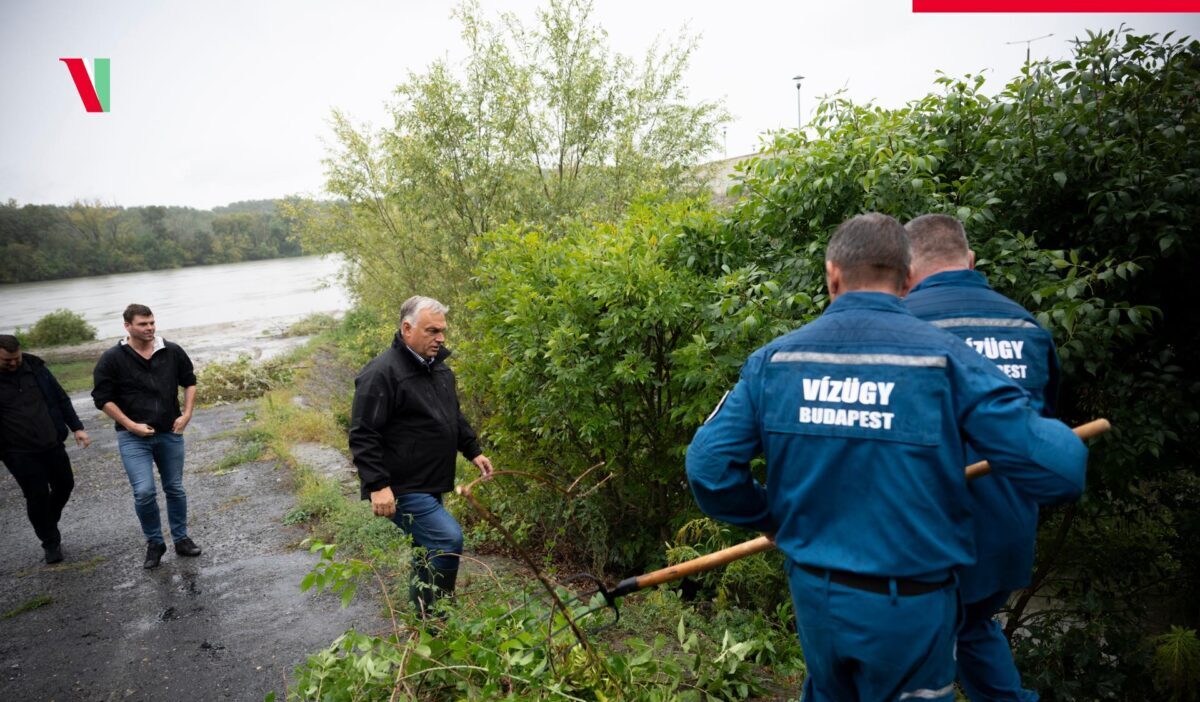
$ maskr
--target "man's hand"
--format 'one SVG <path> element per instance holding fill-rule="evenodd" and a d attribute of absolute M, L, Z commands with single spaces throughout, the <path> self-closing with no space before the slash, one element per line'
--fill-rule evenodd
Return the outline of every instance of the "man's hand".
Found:
<path fill-rule="evenodd" d="M 484 478 L 490 478 L 490 477 L 494 471 L 491 461 L 486 456 L 482 454 L 471 460 L 480 470 Z"/>
<path fill-rule="evenodd" d="M 185 412 L 174 421 L 172 431 L 177 434 L 182 433 L 190 421 L 192 416 L 190 412 Z"/>
<path fill-rule="evenodd" d="M 148 437 L 155 434 L 154 428 L 146 424 L 140 423 L 131 423 L 125 428 L 132 433 L 140 437 Z"/>
<path fill-rule="evenodd" d="M 396 500 L 389 485 L 379 490 L 373 491 L 370 495 L 370 499 L 373 512 L 376 516 L 380 516 L 390 518 L 394 516 L 396 512 Z"/>
<path fill-rule="evenodd" d="M 74 435 L 77 445 L 87 448 L 91 442 L 90 438 L 86 432 L 82 429 L 74 432 Z"/>

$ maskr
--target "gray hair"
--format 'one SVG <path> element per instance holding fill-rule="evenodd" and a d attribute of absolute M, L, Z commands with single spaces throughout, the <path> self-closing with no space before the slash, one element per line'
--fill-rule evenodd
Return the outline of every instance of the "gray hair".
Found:
<path fill-rule="evenodd" d="M 899 291 L 905 288 L 911 262 L 911 253 L 909 241 L 906 231 L 894 218 L 884 214 L 872 212 L 853 217 L 840 225 L 831 238 L 826 253 L 826 261 L 836 264 L 842 271 L 844 281 L 851 289 L 874 283 L 892 284 Z"/>
<path fill-rule="evenodd" d="M 399 324 L 401 325 L 406 321 L 412 324 L 416 324 L 416 319 L 420 311 L 426 309 L 438 314 L 448 314 L 449 308 L 435 299 L 424 296 L 416 295 L 409 298 L 402 303 L 399 314 Z"/>
<path fill-rule="evenodd" d="M 910 238 L 914 266 L 923 267 L 932 264 L 957 264 L 965 262 L 970 251 L 965 231 L 961 222 L 953 216 L 942 214 L 927 214 L 916 218 L 906 224 L 905 228 Z"/>

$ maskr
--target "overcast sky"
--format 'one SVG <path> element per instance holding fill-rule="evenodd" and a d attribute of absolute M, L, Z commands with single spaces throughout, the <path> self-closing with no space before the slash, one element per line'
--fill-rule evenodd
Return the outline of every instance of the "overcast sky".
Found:
<path fill-rule="evenodd" d="M 322 156 L 326 153 L 331 108 L 341 109 L 357 120 L 382 125 L 392 88 L 411 71 L 419 71 L 438 58 L 463 55 L 450 3 L 433 0 L 310 0 L 108 1 L 4 0 L 0 6 L 0 105 L 0 202 L 67 204 L 79 198 L 126 206 L 158 204 L 208 208 L 240 200 L 323 194 Z M 687 81 L 694 99 L 722 100 L 735 119 L 728 127 L 725 150 L 731 156 L 754 151 L 761 132 L 796 125 L 797 106 L 793 75 L 804 74 L 803 107 L 807 117 L 818 96 L 845 87 L 852 98 L 897 107 L 930 91 L 937 69 L 955 75 L 986 70 L 993 93 L 1018 71 L 1026 46 L 1005 43 L 1054 33 L 1031 44 L 1034 57 L 1068 56 L 1070 38 L 1123 23 L 1141 33 L 1168 31 L 1200 37 L 1200 15 L 965 14 L 961 15 L 913 15 L 910 0 L 851 0 L 816 2 L 597 0 L 596 15 L 617 51 L 640 57 L 657 35 L 672 38 L 684 27 L 701 38 Z M 103 58 L 111 58 L 111 113 L 86 114 L 61 57 Z M 511 11 L 532 22 L 535 0 L 482 0 L 487 13 Z"/>

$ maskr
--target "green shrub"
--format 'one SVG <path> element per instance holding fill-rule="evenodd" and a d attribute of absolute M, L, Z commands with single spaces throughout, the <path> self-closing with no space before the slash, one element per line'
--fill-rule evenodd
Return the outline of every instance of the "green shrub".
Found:
<path fill-rule="evenodd" d="M 22 334 L 18 328 L 17 335 L 22 346 L 38 348 L 86 342 L 96 340 L 96 329 L 85 321 L 83 317 L 67 309 L 57 309 L 38 320 L 28 332 Z"/>
<path fill-rule="evenodd" d="M 436 636 L 406 610 L 390 610 L 393 631 L 378 637 L 351 630 L 299 666 L 287 698 L 292 701 L 398 699 L 417 701 L 453 699 L 576 700 L 643 702 L 731 702 L 761 695 L 777 680 L 761 666 L 784 668 L 789 693 L 799 686 L 794 674 L 803 669 L 793 635 L 781 638 L 777 629 L 752 616 L 725 617 L 714 623 L 690 611 L 651 620 L 653 625 L 634 632 L 618 623 L 615 636 L 588 635 L 590 647 L 578 646 L 561 612 L 552 614 L 542 593 L 525 578 L 492 573 L 484 587 L 464 587 L 436 621 Z M 302 589 L 328 590 L 348 603 L 361 583 L 403 583 L 405 574 L 394 572 L 375 558 L 335 560 L 336 546 L 317 542 L 309 548 L 322 559 L 302 581 Z M 593 620 L 583 616 L 587 608 L 604 606 L 598 595 L 591 600 L 568 605 L 578 625 L 585 630 Z M 654 613 L 679 612 L 677 606 L 660 609 Z"/>
<path fill-rule="evenodd" d="M 230 362 L 207 364 L 197 374 L 197 401 L 203 403 L 233 402 L 260 397 L 270 390 L 290 381 L 294 370 L 292 362 L 286 358 L 274 358 L 256 364 L 247 354 L 242 354 Z"/>

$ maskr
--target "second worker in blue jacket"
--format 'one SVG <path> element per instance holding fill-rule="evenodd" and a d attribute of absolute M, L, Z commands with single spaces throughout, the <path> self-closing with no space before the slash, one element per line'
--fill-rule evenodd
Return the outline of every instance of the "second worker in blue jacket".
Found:
<path fill-rule="evenodd" d="M 910 252 L 907 232 L 893 218 L 874 213 L 852 217 L 835 231 L 826 253 L 827 284 L 832 302 L 819 319 L 760 348 L 746 361 L 739 381 L 698 431 L 687 453 L 687 475 L 699 507 L 711 517 L 771 534 L 786 558 L 799 635 L 808 667 L 803 700 L 952 700 L 959 605 L 955 571 L 975 561 L 974 530 L 964 471 L 968 445 L 991 462 L 1022 492 L 1044 503 L 1072 499 L 1082 493 L 1087 453 L 1085 445 L 1062 423 L 1042 417 L 1017 385 L 956 337 L 914 317 L 899 299 L 910 286 Z M 766 486 L 753 479 L 748 465 L 759 453 L 766 456 Z"/>
<path fill-rule="evenodd" d="M 1059 382 L 1059 364 L 1051 335 L 1021 306 L 992 289 L 984 276 L 974 271 L 974 258 L 961 223 L 952 216 L 936 214 L 918 217 L 906 225 L 913 251 L 912 265 L 915 284 L 905 301 L 911 313 L 963 339 L 967 346 L 989 360 L 1030 394 L 1032 406 L 1047 417 L 1055 417 Z M 965 607 L 965 620 L 958 639 L 958 677 L 971 702 L 1033 702 L 1040 698 L 1035 692 L 1023 688 L 1008 643 L 994 616 L 1014 590 L 1028 586 L 1033 565 L 1039 505 L 998 472 L 973 482 L 967 494 L 975 515 L 977 563 L 960 571 L 960 586 Z"/>

